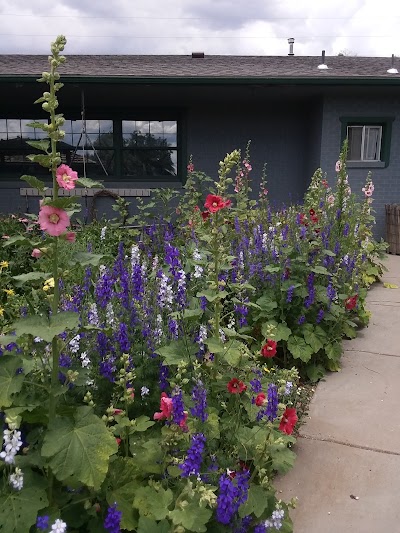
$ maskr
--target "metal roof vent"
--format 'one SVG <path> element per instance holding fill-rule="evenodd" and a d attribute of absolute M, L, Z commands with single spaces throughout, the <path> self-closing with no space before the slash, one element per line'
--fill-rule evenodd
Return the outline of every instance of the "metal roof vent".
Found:
<path fill-rule="evenodd" d="M 391 63 L 391 69 L 390 67 L 387 71 L 387 73 L 392 74 L 398 74 L 398 70 L 399 69 L 395 68 L 395 56 L 396 55 L 392 54 Z"/>
<path fill-rule="evenodd" d="M 295 39 L 294 38 L 290 38 L 288 39 L 289 47 L 289 51 L 288 55 L 291 56 L 295 55 L 294 54 L 293 47 Z"/>
<path fill-rule="evenodd" d="M 322 63 L 317 66 L 319 67 L 316 67 L 320 70 L 325 70 L 329 68 L 325 63 L 325 50 L 323 50 L 322 53 Z"/>
<path fill-rule="evenodd" d="M 204 58 L 205 56 L 204 52 L 192 52 L 192 53 L 191 57 L 194 58 Z"/>

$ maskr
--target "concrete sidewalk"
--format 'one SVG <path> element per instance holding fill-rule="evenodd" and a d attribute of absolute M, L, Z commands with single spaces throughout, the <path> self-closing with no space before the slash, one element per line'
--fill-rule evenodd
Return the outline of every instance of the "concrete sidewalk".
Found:
<path fill-rule="evenodd" d="M 398 289 L 384 288 L 383 283 L 375 284 L 368 294 L 367 307 L 373 313 L 369 327 L 362 330 L 355 340 L 345 341 L 341 372 L 330 375 L 319 384 L 310 406 L 307 422 L 300 428 L 300 436 L 294 450 L 297 454 L 297 459 L 293 470 L 277 480 L 277 487 L 283 500 L 298 496 L 298 507 L 290 513 L 294 523 L 294 533 L 391 533 L 400 532 L 400 507 L 399 503 L 400 487 L 400 256 L 388 256 L 384 264 L 389 271 L 384 275 L 383 281 L 399 285 Z"/>

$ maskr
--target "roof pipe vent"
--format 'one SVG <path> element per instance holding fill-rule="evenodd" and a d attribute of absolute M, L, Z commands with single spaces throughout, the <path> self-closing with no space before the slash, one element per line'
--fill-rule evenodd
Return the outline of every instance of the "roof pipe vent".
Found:
<path fill-rule="evenodd" d="M 288 55 L 290 56 L 294 56 L 294 50 L 293 52 L 294 43 L 295 39 L 294 38 L 290 38 L 288 39 L 289 47 L 289 51 Z"/>
<path fill-rule="evenodd" d="M 398 74 L 398 70 L 399 69 L 395 68 L 395 56 L 396 55 L 392 54 L 391 63 L 391 69 L 390 67 L 387 71 L 387 73 L 392 74 Z"/>
<path fill-rule="evenodd" d="M 326 64 L 325 61 L 325 50 L 323 50 L 322 53 L 322 63 L 318 65 L 317 69 L 318 68 L 320 70 L 325 70 L 329 68 Z"/>
<path fill-rule="evenodd" d="M 194 58 L 204 58 L 205 56 L 204 52 L 192 52 L 192 53 L 191 57 Z"/>

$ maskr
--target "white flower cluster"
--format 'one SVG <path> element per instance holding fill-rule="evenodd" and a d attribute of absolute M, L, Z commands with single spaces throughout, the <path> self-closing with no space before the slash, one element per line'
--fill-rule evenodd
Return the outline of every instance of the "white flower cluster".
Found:
<path fill-rule="evenodd" d="M 87 368 L 91 363 L 91 361 L 87 354 L 86 350 L 85 352 L 80 353 L 81 364 L 82 368 Z"/>
<path fill-rule="evenodd" d="M 67 529 L 67 524 L 60 519 L 56 519 L 54 523 L 51 527 L 51 531 L 55 533 L 65 533 Z"/>
<path fill-rule="evenodd" d="M 9 476 L 9 483 L 13 489 L 17 490 L 21 490 L 23 487 L 23 474 L 20 468 L 17 467 L 14 473 Z"/>
<path fill-rule="evenodd" d="M 106 308 L 106 314 L 107 324 L 113 328 L 116 327 L 117 324 L 116 323 L 114 311 L 113 307 L 111 302 L 108 302 Z"/>
<path fill-rule="evenodd" d="M 107 230 L 107 226 L 105 226 L 101 229 L 100 240 L 103 241 L 105 239 L 106 231 Z"/>
<path fill-rule="evenodd" d="M 75 336 L 69 341 L 69 346 L 71 353 L 75 354 L 79 351 L 80 343 L 80 334 L 79 334 Z"/>
<path fill-rule="evenodd" d="M 8 464 L 14 464 L 15 460 L 14 459 L 22 444 L 21 435 L 20 431 L 16 429 L 6 429 L 3 433 L 3 437 L 4 445 L 3 443 L 4 450 L 0 454 L 0 458 L 4 460 Z"/>
<path fill-rule="evenodd" d="M 265 525 L 267 529 L 270 528 L 274 528 L 279 531 L 282 527 L 282 520 L 284 517 L 284 510 L 281 510 L 283 509 L 277 507 L 272 513 L 271 518 L 265 521 Z"/>
<path fill-rule="evenodd" d="M 172 287 L 168 283 L 168 276 L 161 272 L 160 280 L 160 284 L 158 294 L 159 304 L 161 308 L 169 308 L 173 301 L 173 292 Z"/>
<path fill-rule="evenodd" d="M 138 246 L 137 245 L 133 245 L 131 248 L 131 264 L 132 270 L 135 265 L 139 264 L 140 260 L 140 250 Z"/>
<path fill-rule="evenodd" d="M 100 324 L 98 314 L 97 307 L 96 303 L 92 303 L 90 306 L 88 313 L 88 323 L 94 326 L 99 326 Z"/>

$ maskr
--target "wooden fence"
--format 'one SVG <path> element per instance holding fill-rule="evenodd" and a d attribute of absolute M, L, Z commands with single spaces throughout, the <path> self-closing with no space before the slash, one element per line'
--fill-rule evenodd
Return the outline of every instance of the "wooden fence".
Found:
<path fill-rule="evenodd" d="M 400 205 L 396 204 L 385 204 L 386 220 L 386 240 L 389 245 L 388 252 L 391 254 L 400 254 Z"/>

